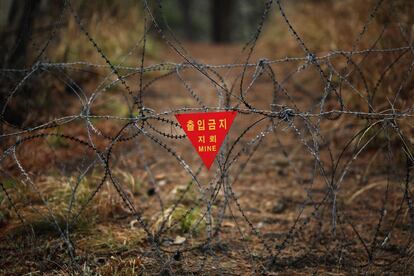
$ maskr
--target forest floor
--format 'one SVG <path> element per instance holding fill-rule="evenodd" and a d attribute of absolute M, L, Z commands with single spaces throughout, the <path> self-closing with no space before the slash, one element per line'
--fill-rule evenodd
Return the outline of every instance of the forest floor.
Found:
<path fill-rule="evenodd" d="M 161 211 L 172 207 L 186 188 L 190 187 L 180 204 L 183 211 L 195 208 L 189 221 L 178 221 L 176 226 L 161 235 L 160 246 L 163 256 L 170 261 L 162 266 L 145 232 L 109 182 L 105 184 L 88 206 L 71 233 L 70 239 L 76 249 L 74 258 L 85 275 L 97 273 L 104 275 L 158 274 L 168 267 L 175 275 L 229 275 L 272 274 L 283 275 L 334 274 L 377 273 L 386 267 L 389 273 L 414 273 L 414 265 L 406 266 L 401 256 L 407 256 L 412 248 L 406 248 L 410 220 L 401 189 L 401 178 L 395 172 L 395 177 L 387 177 L 387 165 L 379 159 L 387 154 L 375 147 L 366 149 L 353 164 L 337 192 L 336 211 L 331 199 L 330 188 L 326 181 L 333 175 L 338 176 L 331 158 L 336 161 L 349 140 L 363 124 L 353 118 L 343 116 L 336 120 L 322 120 L 320 124 L 319 151 L 321 164 L 317 162 L 303 142 L 313 143 L 304 123 L 299 118 L 293 121 L 298 133 L 284 120 L 264 120 L 250 129 L 235 146 L 233 154 L 243 150 L 244 146 L 272 124 L 276 126 L 253 152 L 250 147 L 229 170 L 229 186 L 221 188 L 212 208 L 213 224 L 220 230 L 208 246 L 198 246 L 208 240 L 205 219 L 202 215 L 206 207 L 197 187 L 175 157 L 154 142 L 140 136 L 114 147 L 111 162 L 111 168 L 150 230 L 156 232 L 162 219 Z M 93 152 L 72 142 L 55 139 L 31 140 L 15 152 L 37 188 L 36 192 L 29 184 L 23 185 L 15 162 L 10 158 L 2 168 L 2 181 L 9 185 L 10 193 L 26 223 L 32 225 L 33 235 L 11 210 L 0 225 L 0 275 L 71 274 L 73 264 L 67 253 L 67 247 L 57 231 L 42 198 L 46 198 L 59 226 L 66 229 L 68 203 L 70 199 L 69 183 L 74 183 L 80 173 L 79 169 L 93 159 Z M 156 81 L 144 94 L 144 105 L 157 113 L 197 104 L 191 97 L 180 79 L 175 76 Z M 295 107 L 300 110 L 317 110 L 323 88 L 317 70 L 307 70 L 285 83 L 291 98 L 280 94 L 277 104 Z M 231 64 L 244 62 L 245 52 L 241 54 L 241 45 L 216 45 L 201 43 L 186 43 L 185 48 L 194 59 L 203 64 Z M 218 106 L 219 98 L 212 82 L 196 70 L 183 70 L 182 75 L 207 106 Z M 273 85 L 270 76 L 264 75 L 255 82 L 245 98 L 258 109 L 271 110 Z M 171 139 L 159 137 L 196 172 L 202 163 L 188 139 Z M 226 149 L 230 146 L 260 115 L 238 113 L 230 131 Z M 98 165 L 81 183 L 77 198 L 84 200 L 94 189 L 105 172 Z M 111 91 L 97 99 L 95 113 L 122 112 L 110 102 L 122 101 L 116 91 Z M 242 67 L 217 70 L 230 88 L 234 82 L 233 93 L 238 94 Z M 88 140 L 84 122 L 77 121 L 59 128 L 60 133 Z M 198 177 L 201 185 L 206 188 L 217 180 L 220 171 L 216 162 L 210 170 L 202 167 Z M 107 135 L 114 137 L 125 122 L 101 120 L 95 125 Z M 278 63 L 273 69 L 279 82 L 302 63 Z M 181 130 L 160 122 L 153 122 L 156 129 L 173 134 L 184 134 Z M 92 138 L 97 148 L 104 150 L 112 142 L 94 134 Z M 166 49 L 163 61 L 182 62 L 180 57 Z M 130 85 L 135 92 L 138 87 L 138 78 L 130 78 Z M 387 216 L 381 215 L 386 188 Z M 250 59 L 255 64 L 262 57 L 259 50 Z M 255 68 L 247 70 L 246 84 L 250 81 Z M 91 91 L 97 84 L 90 80 L 85 91 Z M 400 168 L 401 160 L 397 151 L 395 165 Z M 353 151 L 349 150 L 343 155 L 348 159 Z M 389 229 L 395 229 L 386 242 Z M 226 204 L 225 214 L 221 217 L 220 212 Z M 75 103 L 71 108 L 79 110 Z M 198 225 L 192 222 L 199 219 Z"/>

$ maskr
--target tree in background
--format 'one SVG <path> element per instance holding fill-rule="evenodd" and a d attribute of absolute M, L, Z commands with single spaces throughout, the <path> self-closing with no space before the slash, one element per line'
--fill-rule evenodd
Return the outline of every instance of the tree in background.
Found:
<path fill-rule="evenodd" d="M 228 0 L 224 1 L 218 0 L 211 0 L 211 20 L 212 28 L 211 26 L 212 36 L 212 41 L 218 43 L 223 42 L 227 42 L 231 41 L 232 24 L 232 16 L 234 8 L 235 0 Z"/>
<path fill-rule="evenodd" d="M 166 22 L 175 35 L 193 41 L 211 41 L 217 43 L 225 43 L 238 41 L 243 42 L 249 39 L 254 32 L 259 21 L 264 8 L 264 0 L 258 0 L 254 1 L 248 0 L 213 0 L 209 1 L 201 0 L 162 0 L 162 11 L 155 9 L 159 24 L 166 29 L 164 19 L 159 16 L 164 16 Z"/>
<path fill-rule="evenodd" d="M 16 68 L 23 67 L 26 63 L 27 48 L 33 31 L 33 23 L 36 11 L 39 5 L 39 1 L 32 1 L 28 0 L 24 1 L 2 0 L 3 2 L 1 10 L 1 21 L 0 23 L 1 33 L 0 37 L 3 42 L 1 47 L 2 57 L 2 65 L 6 67 L 11 65 Z"/>
<path fill-rule="evenodd" d="M 192 3 L 194 3 L 190 0 L 180 0 L 179 3 L 181 8 L 183 19 L 183 23 L 185 27 L 185 35 L 187 39 L 194 40 L 195 38 L 194 34 L 194 30 L 191 13 L 192 11 Z"/>

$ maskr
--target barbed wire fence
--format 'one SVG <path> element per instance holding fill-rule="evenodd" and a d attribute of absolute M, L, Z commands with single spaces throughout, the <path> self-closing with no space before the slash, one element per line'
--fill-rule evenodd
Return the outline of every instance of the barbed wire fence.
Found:
<path fill-rule="evenodd" d="M 143 1 L 144 30 L 141 37 L 120 62 L 113 63 L 87 28 L 71 0 L 65 0 L 47 38 L 41 44 L 31 41 L 36 53 L 33 65 L 26 68 L 1 68 L 1 82 L 9 83 L 1 114 L 2 132 L 0 136 L 2 151 L 0 159 L 2 204 L 21 225 L 28 240 L 27 244 L 10 241 L 4 235 L 0 250 L 3 256 L 21 254 L 25 247 L 34 249 L 40 237 L 28 215 L 29 210 L 45 219 L 62 242 L 59 248 L 69 260 L 48 267 L 63 267 L 72 273 L 83 273 L 86 266 L 100 266 L 81 253 L 75 240 L 77 228 L 104 189 L 112 187 L 119 200 L 116 204 L 123 206 L 134 220 L 134 230 L 144 232 L 145 241 L 136 246 L 146 260 L 136 273 L 195 274 L 265 274 L 301 270 L 315 274 L 327 271 L 353 273 L 395 272 L 405 274 L 412 274 L 414 216 L 411 173 L 413 168 L 412 137 L 413 108 L 410 101 L 414 51 L 410 36 L 402 25 L 398 24 L 400 35 L 405 43 L 393 48 L 377 47 L 382 33 L 370 48 L 360 49 L 359 45 L 380 10 L 388 1 L 375 1 L 362 29 L 357 31 L 350 50 L 337 50 L 324 54 L 313 53 L 296 30 L 281 1 L 266 0 L 256 32 L 245 45 L 237 62 L 226 64 L 206 64 L 194 59 L 169 27 L 163 15 L 163 1 L 156 1 L 157 17 L 147 0 Z M 24 128 L 9 121 L 5 115 L 16 97 L 32 79 L 41 79 L 45 74 L 53 75 L 78 99 L 80 107 L 76 112 Z M 240 113 L 218 156 L 215 169 L 208 173 L 183 150 L 187 138 L 174 118 L 175 114 L 192 111 L 213 111 L 232 110 Z M 75 162 L 75 170 L 66 170 L 73 178 L 64 215 L 55 213 L 53 202 L 27 164 L 35 163 L 36 157 L 30 153 L 50 139 L 58 139 L 69 146 L 63 149 L 68 154 L 56 158 L 64 162 Z M 65 17 L 72 16 L 80 32 L 103 60 L 100 64 L 87 61 L 55 62 L 46 57 L 47 49 L 57 37 Z M 261 58 L 253 62 L 257 43 L 271 12 L 277 12 L 304 55 L 277 59 Z M 144 210 L 141 204 L 146 198 L 137 199 L 126 186 L 118 171 L 119 161 L 130 158 L 128 151 L 133 151 L 148 178 L 151 207 Z M 153 106 L 157 96 L 150 97 L 158 83 L 167 82 L 173 77 L 194 102 L 171 108 Z M 165 62 L 147 65 L 146 46 L 152 32 L 183 62 Z M 124 97 L 130 116 L 93 113 L 93 107 L 100 101 L 112 101 L 107 92 L 116 87 Z M 171 204 L 167 198 L 174 185 L 164 186 L 157 181 L 151 163 L 158 163 L 167 177 L 177 172 L 182 173 L 175 181 L 183 181 L 184 174 L 188 182 Z M 370 59 L 382 60 L 386 55 L 393 58 L 375 81 L 367 80 L 362 68 Z M 295 77 L 311 72 L 322 88 L 307 95 L 295 91 Z M 93 90 L 76 81 L 70 72 L 99 72 L 103 78 Z M 35 195 L 36 200 L 22 203 L 16 186 L 7 185 L 5 176 L 11 176 Z M 384 97 L 379 108 L 374 102 L 384 81 L 392 82 L 392 98 Z M 197 211 L 197 215 L 181 241 L 174 240 L 178 226 Z M 214 93 L 201 93 L 187 73 L 200 76 Z M 264 199 L 279 203 L 264 221 L 256 213 L 262 213 Z M 262 81 L 271 92 L 264 105 L 258 102 L 261 90 L 254 87 Z M 388 80 L 388 75 L 404 59 L 409 65 L 398 71 L 400 80 Z M 137 56 L 137 66 L 123 66 L 123 61 L 132 56 Z M 289 73 L 282 78 L 275 66 L 286 66 Z M 350 93 L 360 103 L 351 109 L 348 102 Z M 115 125 L 111 134 L 103 129 L 101 122 Z M 73 125 L 82 126 L 83 132 L 73 133 Z M 168 101 L 176 91 L 168 91 L 168 96 L 159 101 Z M 95 172 L 99 174 L 87 183 L 84 179 Z M 50 104 L 65 107 L 65 102 L 56 100 Z M 338 69 L 337 60 L 345 60 L 345 67 Z M 86 194 L 81 194 L 86 184 L 92 187 Z M 238 261 L 231 269 L 227 263 L 232 259 Z M 374 150 L 370 147 L 379 139 L 381 144 Z M 231 84 L 228 79 L 234 70 L 236 76 Z M 188 196 L 191 192 L 196 194 L 187 205 Z M 287 204 L 291 207 L 288 215 L 284 214 Z M 404 105 L 398 103 L 405 93 Z M 374 181 L 367 181 L 372 171 Z M 246 192 L 241 187 L 254 187 Z M 203 229 L 197 235 L 193 234 L 196 229 Z M 281 188 L 282 181 L 290 187 Z"/>

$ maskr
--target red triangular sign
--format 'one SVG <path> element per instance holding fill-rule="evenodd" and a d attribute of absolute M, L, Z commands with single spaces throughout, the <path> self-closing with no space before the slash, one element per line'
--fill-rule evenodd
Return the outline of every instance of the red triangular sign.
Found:
<path fill-rule="evenodd" d="M 236 111 L 227 111 L 223 112 L 211 112 L 189 113 L 175 115 L 178 121 L 207 168 L 210 168 L 230 128 L 237 113 Z"/>

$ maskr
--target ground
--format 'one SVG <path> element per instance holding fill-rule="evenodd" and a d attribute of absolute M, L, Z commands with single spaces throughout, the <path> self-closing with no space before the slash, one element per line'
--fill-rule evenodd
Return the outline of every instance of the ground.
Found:
<path fill-rule="evenodd" d="M 86 275 L 97 273 L 105 275 L 155 274 L 248 275 L 252 274 L 283 275 L 382 273 L 414 274 L 411 258 L 413 249 L 410 198 L 412 190 L 405 179 L 409 173 L 400 143 L 393 144 L 378 138 L 353 159 L 359 146 L 367 142 L 371 136 L 361 136 L 349 145 L 351 138 L 366 126 L 368 121 L 345 114 L 334 120 L 318 117 L 268 118 L 241 105 L 220 157 L 209 171 L 204 167 L 187 138 L 175 139 L 158 134 L 182 135 L 183 131 L 176 125 L 149 119 L 152 128 L 146 128 L 153 140 L 129 128 L 122 135 L 135 137 L 115 144 L 108 165 L 117 185 L 112 183 L 97 159 L 94 150 L 75 141 L 57 136 L 29 140 L 16 149 L 17 157 L 7 156 L 2 166 L 2 179 L 14 204 L 4 203 L 5 219 L 0 228 L 0 272 L 5 275 L 32 274 L 69 274 L 81 272 Z M 288 93 L 278 89 L 275 97 L 271 75 L 266 73 L 255 81 L 246 95 L 247 101 L 257 110 L 271 110 L 275 103 L 278 109 L 287 106 L 304 112 L 317 113 L 324 86 L 312 64 L 296 73 L 306 60 L 271 65 L 277 81 L 283 84 Z M 200 107 L 179 78 L 174 75 L 158 80 L 146 89 L 143 98 L 144 106 L 154 114 L 186 107 Z M 246 53 L 241 51 L 242 45 L 215 45 L 203 43 L 184 43 L 188 52 L 199 64 L 244 64 Z M 213 82 L 197 70 L 192 68 L 180 71 L 180 75 L 206 106 L 224 107 L 224 97 L 220 98 Z M 55 132 L 93 143 L 95 148 L 102 152 L 114 142 L 91 130 L 89 139 L 84 120 L 75 120 L 57 128 L 41 130 L 37 133 Z M 93 115 L 112 115 L 125 116 L 127 109 L 122 95 L 128 95 L 120 85 L 99 95 L 91 110 Z M 225 80 L 227 86 L 238 96 L 242 66 L 215 69 Z M 94 119 L 95 126 L 106 136 L 115 137 L 126 122 L 121 119 Z M 162 60 L 181 63 L 183 59 L 166 46 L 162 51 Z M 220 166 L 231 148 L 231 166 L 224 178 Z M 94 78 L 84 84 L 84 93 L 90 96 L 99 82 Z M 73 98 L 67 100 L 72 114 L 78 114 L 82 106 Z M 139 91 L 139 76 L 127 78 L 131 91 Z M 244 88 L 248 86 L 258 65 L 247 69 Z M 145 83 L 167 71 L 157 71 L 145 74 Z M 249 62 L 256 63 L 266 55 L 256 50 Z M 197 177 L 197 184 L 179 160 L 183 160 Z M 333 96 L 327 100 L 328 110 L 337 104 Z M 160 117 L 174 121 L 174 111 Z M 78 181 L 80 186 L 71 201 L 72 191 Z M 292 71 L 296 72 L 286 83 L 282 82 Z M 230 106 L 238 104 L 236 97 L 231 97 Z M 26 172 L 27 177 L 16 162 L 17 158 Z M 11 141 L 1 146 L 3 151 L 10 145 Z M 309 125 L 319 126 L 319 133 Z M 249 129 L 250 124 L 265 118 Z M 76 181 L 85 170 L 85 177 Z M 86 171 L 87 166 L 94 162 L 93 167 Z M 220 80 L 209 71 L 214 80 Z M 109 72 L 102 69 L 101 76 Z M 101 188 L 91 197 L 101 183 Z"/>

